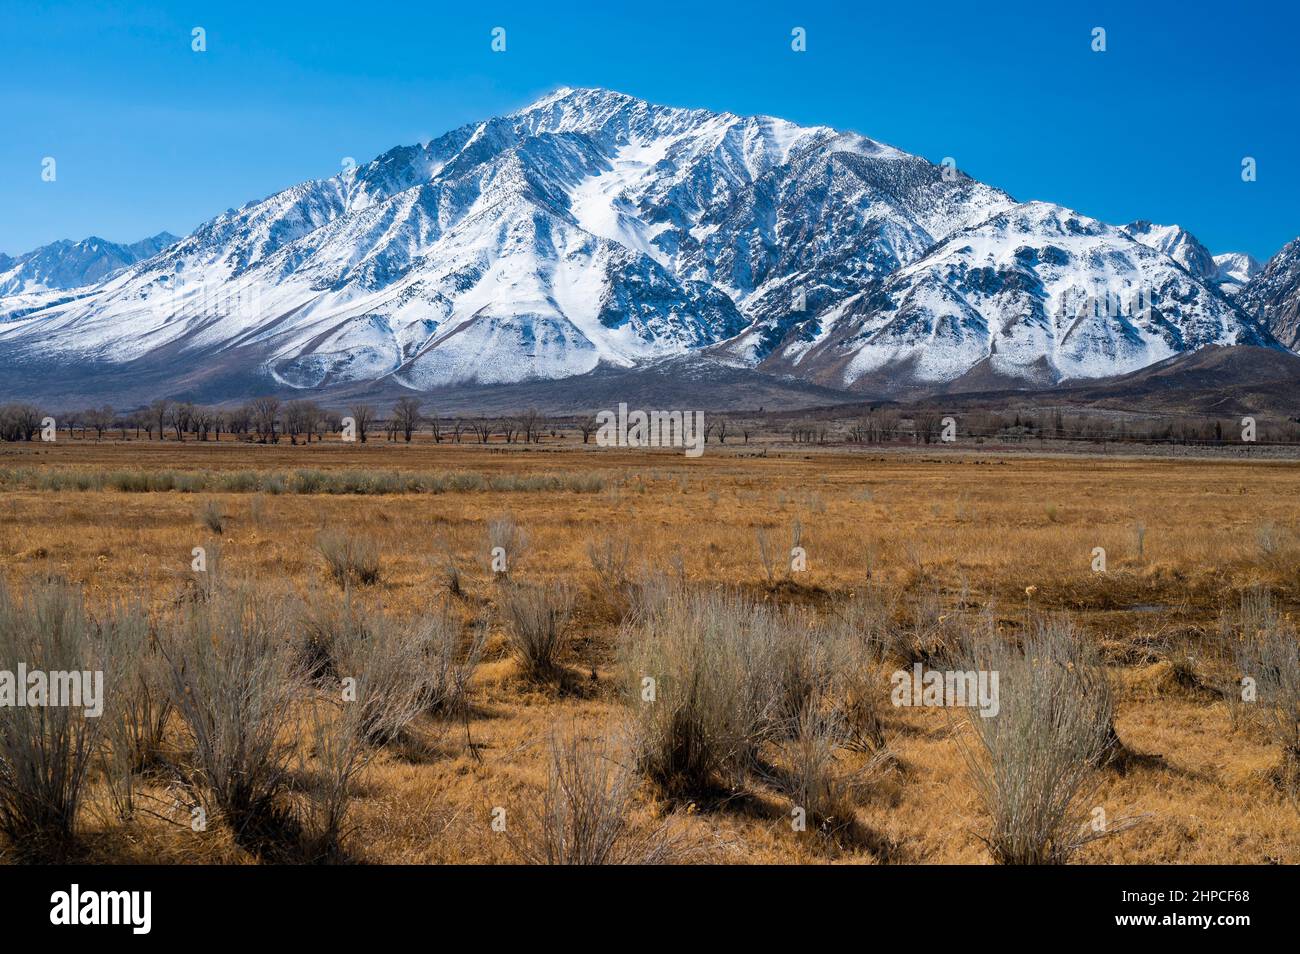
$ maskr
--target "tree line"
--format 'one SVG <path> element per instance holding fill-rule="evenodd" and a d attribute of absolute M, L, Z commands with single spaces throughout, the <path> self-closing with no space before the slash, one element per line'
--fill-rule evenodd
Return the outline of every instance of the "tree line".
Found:
<path fill-rule="evenodd" d="M 29 403 L 0 404 L 0 441 L 37 441 L 45 418 L 52 418 L 58 430 L 73 439 L 101 439 L 115 434 L 122 439 L 219 441 L 223 438 L 266 444 L 308 444 L 339 433 L 364 444 L 381 434 L 390 442 L 409 442 L 426 428 L 435 443 L 489 442 L 499 435 L 507 443 L 540 443 L 546 435 L 559 437 L 559 425 L 533 408 L 517 415 L 493 417 L 445 417 L 425 411 L 419 398 L 401 397 L 385 417 L 371 404 L 357 403 L 340 412 L 305 399 L 286 401 L 267 395 L 230 408 L 215 408 L 189 402 L 159 399 L 144 407 L 121 412 L 108 405 L 53 413 Z"/>

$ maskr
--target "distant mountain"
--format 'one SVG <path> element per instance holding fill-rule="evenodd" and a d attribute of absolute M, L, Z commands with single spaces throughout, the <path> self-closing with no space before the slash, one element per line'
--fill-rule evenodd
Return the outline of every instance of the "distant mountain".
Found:
<path fill-rule="evenodd" d="M 100 283 L 135 263 L 154 256 L 179 239 L 168 232 L 162 233 L 130 244 L 116 243 L 93 236 L 80 241 L 60 240 L 16 257 L 0 254 L 0 323 L 17 312 L 68 300 L 68 296 L 59 293 Z"/>
<path fill-rule="evenodd" d="M 1262 267 L 1251 255 L 1243 253 L 1227 253 L 1213 256 L 1194 235 L 1177 225 L 1163 226 L 1140 220 L 1125 226 L 1125 230 L 1138 241 L 1169 256 L 1195 277 L 1215 287 L 1226 296 L 1233 298 Z"/>
<path fill-rule="evenodd" d="M 149 258 L 105 271 L 88 287 L 38 300 L 2 291 L 0 361 L 29 389 L 71 374 L 80 387 L 187 394 L 211 401 L 266 390 L 326 394 L 361 388 L 430 390 L 552 381 L 687 356 L 835 391 L 944 386 L 996 377 L 1037 385 L 1124 372 L 1206 344 L 1274 344 L 1249 316 L 1218 293 L 1216 263 L 1188 233 L 1139 223 L 1122 230 L 1048 203 L 1019 203 L 1002 191 L 860 135 L 775 119 L 660 106 L 607 90 L 565 88 L 513 114 L 462 127 L 427 143 L 397 148 L 333 178 L 307 182 L 218 216 Z M 1138 297 L 1138 312 L 1115 303 Z"/>
<path fill-rule="evenodd" d="M 111 242 L 95 236 L 78 241 L 60 240 L 14 258 L 0 254 L 0 297 L 33 292 L 71 289 L 100 282 L 128 266 L 151 257 L 178 240 L 176 236 L 163 231 L 154 236 L 129 244 Z"/>
<path fill-rule="evenodd" d="M 955 384 L 985 387 L 1002 380 L 1047 387 L 1069 379 L 1104 377 L 1141 368 L 1175 354 L 1213 344 L 1273 344 L 1248 316 L 1161 253 L 1135 240 L 1128 232 L 1047 202 L 1019 204 L 958 232 L 888 278 L 879 289 L 849 299 L 790 334 L 778 350 L 779 362 L 768 361 L 763 367 L 801 374 L 824 385 L 889 390 Z"/>
<path fill-rule="evenodd" d="M 1285 246 L 1246 284 L 1239 297 L 1242 307 L 1249 311 L 1284 344 L 1293 349 L 1300 347 L 1300 237 Z"/>
<path fill-rule="evenodd" d="M 1263 267 L 1254 257 L 1244 253 L 1228 253 L 1214 256 L 1217 271 L 1215 277 L 1219 290 L 1230 297 L 1236 296 Z"/>
<path fill-rule="evenodd" d="M 1213 281 L 1217 279 L 1218 268 L 1212 255 L 1194 235 L 1177 225 L 1166 226 L 1156 225 L 1146 220 L 1138 220 L 1124 227 L 1124 231 L 1143 244 L 1165 254 L 1181 265 L 1193 276 L 1203 281 Z"/>

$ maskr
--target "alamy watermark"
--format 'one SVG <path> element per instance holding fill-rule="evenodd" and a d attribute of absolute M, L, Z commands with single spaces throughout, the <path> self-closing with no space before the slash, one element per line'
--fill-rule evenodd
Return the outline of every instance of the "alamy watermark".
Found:
<path fill-rule="evenodd" d="M 925 670 L 921 663 L 915 663 L 911 670 L 896 670 L 891 677 L 891 701 L 896 707 L 911 706 L 940 707 L 964 707 L 977 708 L 981 716 L 987 718 L 996 717 L 1000 710 L 999 697 L 999 672 L 995 670 Z"/>
<path fill-rule="evenodd" d="M 19 663 L 16 671 L 0 669 L 0 707 L 14 708 L 33 707 L 64 707 L 83 708 L 85 717 L 99 717 L 103 710 L 103 671 L 46 671 L 37 669 L 29 670 L 25 663 Z"/>
<path fill-rule="evenodd" d="M 596 444 L 602 447 L 683 447 L 687 458 L 696 458 L 702 455 L 706 435 L 703 411 L 629 410 L 626 402 L 620 402 L 617 411 L 603 410 L 596 414 Z"/>

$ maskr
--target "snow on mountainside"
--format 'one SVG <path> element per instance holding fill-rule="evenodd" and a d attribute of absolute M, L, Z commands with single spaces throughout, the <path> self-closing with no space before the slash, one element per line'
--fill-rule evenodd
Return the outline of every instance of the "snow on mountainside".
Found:
<path fill-rule="evenodd" d="M 1127 232 L 1050 203 L 1032 202 L 1018 205 L 954 235 L 890 277 L 879 290 L 859 296 L 813 320 L 814 332 L 786 343 L 776 359 L 780 366 L 826 385 L 851 386 L 949 383 L 971 373 L 1048 384 L 1075 378 L 1099 377 L 1135 370 L 1175 354 L 1211 344 L 1271 344 L 1248 317 L 1163 254 L 1137 241 Z"/>
<path fill-rule="evenodd" d="M 1290 242 L 1263 266 L 1240 293 L 1238 299 L 1242 307 L 1256 317 L 1281 343 L 1294 350 L 1300 347 L 1300 237 Z"/>
<path fill-rule="evenodd" d="M 154 255 L 177 240 L 176 236 L 164 232 L 130 244 L 116 243 L 93 236 L 78 242 L 61 240 L 16 257 L 0 254 L 0 321 L 5 320 L 5 314 L 24 306 L 29 307 L 65 297 L 58 293 L 97 283 L 130 265 Z"/>
<path fill-rule="evenodd" d="M 1240 293 L 1250 281 L 1262 270 L 1263 266 L 1251 255 L 1244 253 L 1227 253 L 1214 256 L 1216 268 L 1215 279 L 1220 291 L 1226 295 L 1233 297 Z"/>
<path fill-rule="evenodd" d="M 1125 227 L 1125 231 L 1138 241 L 1167 255 L 1181 265 L 1196 278 L 1214 285 L 1223 295 L 1234 297 L 1262 267 L 1252 256 L 1244 253 L 1227 253 L 1213 256 L 1194 235 L 1177 225 L 1163 226 L 1140 220 Z"/>
<path fill-rule="evenodd" d="M 1001 191 L 859 135 L 775 119 L 660 106 L 607 90 L 565 88 L 513 114 L 462 127 L 427 143 L 397 148 L 335 177 L 307 182 L 218 216 L 159 253 L 0 325 L 0 360 L 38 381 L 41 367 L 119 369 L 142 380 L 194 383 L 198 369 L 211 396 L 267 388 L 328 388 L 363 382 L 391 382 L 414 389 L 555 379 L 702 351 L 733 364 L 791 370 L 853 386 L 874 369 L 908 363 L 917 379 L 952 378 L 995 353 L 997 368 L 1031 377 L 1109 374 L 1206 342 L 1255 337 L 1235 309 L 1199 280 L 1121 231 L 1039 203 L 1021 207 Z M 1166 296 L 1150 320 L 1088 324 L 1082 331 L 1040 328 L 1044 302 L 1065 287 L 1106 282 L 1153 282 Z M 1170 247 L 1175 257 L 1193 248 L 1183 239 Z"/>
<path fill-rule="evenodd" d="M 1181 265 L 1196 278 L 1203 280 L 1214 280 L 1217 275 L 1217 267 L 1212 255 L 1194 235 L 1177 225 L 1166 226 L 1156 225 L 1146 220 L 1139 220 L 1125 226 L 1124 230 L 1139 242 L 1165 254 Z"/>

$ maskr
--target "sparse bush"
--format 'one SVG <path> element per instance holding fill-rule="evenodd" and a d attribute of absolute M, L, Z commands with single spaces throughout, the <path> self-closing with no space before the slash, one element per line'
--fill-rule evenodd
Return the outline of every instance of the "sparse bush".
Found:
<path fill-rule="evenodd" d="M 1281 761 L 1272 774 L 1277 785 L 1300 805 L 1300 637 L 1289 623 L 1278 617 L 1267 592 L 1255 592 L 1243 598 L 1243 630 L 1234 648 L 1235 661 L 1244 681 L 1232 693 L 1242 700 L 1242 711 L 1262 727 L 1280 750 Z"/>
<path fill-rule="evenodd" d="M 326 531 L 318 536 L 318 549 L 325 560 L 331 577 L 343 588 L 351 584 L 370 585 L 378 582 L 380 575 L 380 564 L 378 547 L 373 540 L 344 532 Z"/>
<path fill-rule="evenodd" d="M 445 606 L 421 622 L 428 659 L 428 707 L 432 711 L 450 718 L 467 715 L 470 684 L 474 672 L 480 660 L 486 639 L 486 626 L 474 625 L 468 640 L 463 636 L 459 622 L 449 608 Z"/>
<path fill-rule="evenodd" d="M 349 604 L 341 625 L 332 633 L 330 651 L 335 671 L 344 683 L 344 702 L 360 709 L 355 722 L 362 739 L 372 745 L 384 745 L 396 741 L 431 703 L 428 664 L 429 631 L 422 627 L 403 625 L 374 610 L 363 615 Z"/>
<path fill-rule="evenodd" d="M 828 624 L 842 641 L 853 648 L 853 657 L 878 664 L 893 664 L 911 662 L 916 654 L 911 632 L 895 623 L 898 600 L 882 587 L 868 582 L 832 608 Z"/>
<path fill-rule="evenodd" d="M 606 593 L 622 593 L 630 583 L 630 541 L 607 537 L 598 543 L 589 543 L 587 549 L 588 558 L 602 588 Z"/>
<path fill-rule="evenodd" d="M 119 817 L 125 820 L 133 816 L 137 808 L 138 775 L 161 763 L 164 737 L 172 706 L 167 662 L 142 610 L 138 607 L 130 607 L 117 612 L 111 621 L 101 626 L 101 638 L 105 645 L 105 673 L 108 690 L 103 718 L 108 740 L 105 771 L 111 801 Z"/>
<path fill-rule="evenodd" d="M 322 700 L 312 707 L 309 717 L 311 752 L 315 761 L 315 766 L 301 765 L 299 775 L 305 779 L 306 809 L 302 822 L 308 845 L 319 856 L 329 858 L 340 853 L 347 815 L 353 797 L 352 786 L 355 778 L 368 762 L 373 750 L 366 745 L 362 723 L 364 716 L 362 709 L 352 704 L 331 705 Z"/>
<path fill-rule="evenodd" d="M 1099 658 L 1063 620 L 1052 620 L 1038 623 L 1017 646 L 1004 641 L 989 627 L 974 631 L 963 647 L 965 669 L 999 674 L 998 713 L 989 717 L 972 708 L 968 720 L 978 745 L 961 740 L 969 777 L 992 823 L 989 833 L 982 838 L 996 862 L 1006 864 L 1065 863 L 1083 844 L 1123 827 L 1112 823 L 1109 832 L 1094 832 L 1086 825 L 1089 817 L 1084 801 L 1097 765 L 1104 759 L 1113 728 L 1111 700 Z"/>
<path fill-rule="evenodd" d="M 634 806 L 634 778 L 606 742 L 584 742 L 571 734 L 567 739 L 553 733 L 550 739 L 547 786 L 539 812 L 521 822 L 518 833 L 511 836 L 511 846 L 525 864 L 610 865 L 664 863 L 672 858 L 675 840 L 663 824 L 644 833 L 636 831 L 629 822 Z"/>
<path fill-rule="evenodd" d="M 503 591 L 502 599 L 507 622 L 507 634 L 510 648 L 525 675 L 534 680 L 543 681 L 558 677 L 563 671 L 561 660 L 568 642 L 570 621 L 574 601 L 572 592 L 564 585 L 538 586 L 511 584 Z"/>
<path fill-rule="evenodd" d="M 775 715 L 793 734 L 809 713 L 815 710 L 828 695 L 837 677 L 844 672 L 850 660 L 844 643 L 837 639 L 832 629 L 818 625 L 805 613 L 791 612 L 774 620 L 778 628 L 772 645 L 774 656 L 776 686 L 779 700 Z"/>
<path fill-rule="evenodd" d="M 755 533 L 760 559 L 764 572 L 767 584 L 771 586 L 775 584 L 776 566 L 776 556 L 768 538 L 766 531 L 762 528 L 758 528 Z"/>
<path fill-rule="evenodd" d="M 489 552 L 494 560 L 500 554 L 505 557 L 505 570 L 493 570 L 498 579 L 506 579 L 511 571 L 516 570 L 522 562 L 527 546 L 527 535 L 511 516 L 507 515 L 489 521 L 487 529 L 489 548 Z"/>
<path fill-rule="evenodd" d="M 628 612 L 631 602 L 631 545 L 627 539 L 618 540 L 608 537 L 597 543 L 589 543 L 587 549 L 588 557 L 596 576 L 596 590 L 597 598 L 607 611 L 620 619 Z"/>
<path fill-rule="evenodd" d="M 452 551 L 446 550 L 437 566 L 448 592 L 454 597 L 463 597 L 465 593 L 463 579 L 460 567 Z"/>
<path fill-rule="evenodd" d="M 431 474 L 352 469 L 341 471 L 301 469 L 289 473 L 270 471 L 204 472 L 151 471 L 139 470 L 50 472 L 32 467 L 7 471 L 3 481 L 17 488 L 50 491 L 99 491 L 107 489 L 131 493 L 168 492 L 195 493 L 208 492 L 235 493 L 361 495 L 388 494 L 434 494 L 484 491 L 533 493 L 540 492 L 600 493 L 607 486 L 604 477 L 594 473 L 578 473 L 525 475 L 460 472 Z"/>
<path fill-rule="evenodd" d="M 223 535 L 225 517 L 219 501 L 212 499 L 207 499 L 199 506 L 198 515 L 200 522 L 217 535 Z"/>
<path fill-rule="evenodd" d="M 187 606 L 176 621 L 173 641 L 167 646 L 172 703 L 188 728 L 193 745 L 194 775 L 188 782 L 206 796 L 238 834 L 252 833 L 265 834 L 282 816 L 277 801 L 286 789 L 291 746 L 286 737 L 295 700 L 303 696 L 305 679 L 285 648 L 289 624 L 280 607 L 284 601 L 276 594 L 257 593 L 246 585 L 221 590 L 208 602 Z"/>
<path fill-rule="evenodd" d="M 678 590 L 666 592 L 657 604 L 641 612 L 638 625 L 626 627 L 620 645 L 632 719 L 634 753 L 639 769 L 671 795 L 707 791 L 712 785 L 736 783 L 755 762 L 761 744 L 779 732 L 783 700 L 777 651 L 783 627 L 770 611 L 741 598 L 723 593 L 696 594 Z"/>
<path fill-rule="evenodd" d="M 861 792 L 870 779 L 879 762 L 872 760 L 861 766 L 853 766 L 836 751 L 846 743 L 848 728 L 841 712 L 835 706 L 806 708 L 799 715 L 790 738 L 778 744 L 778 770 L 768 770 L 769 780 L 789 797 L 793 805 L 806 813 L 806 820 L 814 824 L 820 833 L 834 837 L 854 824 L 856 819 L 855 806 Z"/>
<path fill-rule="evenodd" d="M 18 850 L 36 859 L 58 860 L 72 847 L 76 833 L 78 809 L 99 735 L 99 718 L 86 717 L 86 708 L 72 705 L 8 705 L 0 706 L 0 828 Z M 38 583 L 23 598 L 15 599 L 0 581 L 0 668 L 15 673 L 20 663 L 33 671 L 79 673 L 103 669 L 96 652 L 94 627 L 85 614 L 80 589 L 64 582 Z M 29 693 L 25 684 L 14 691 Z"/>

